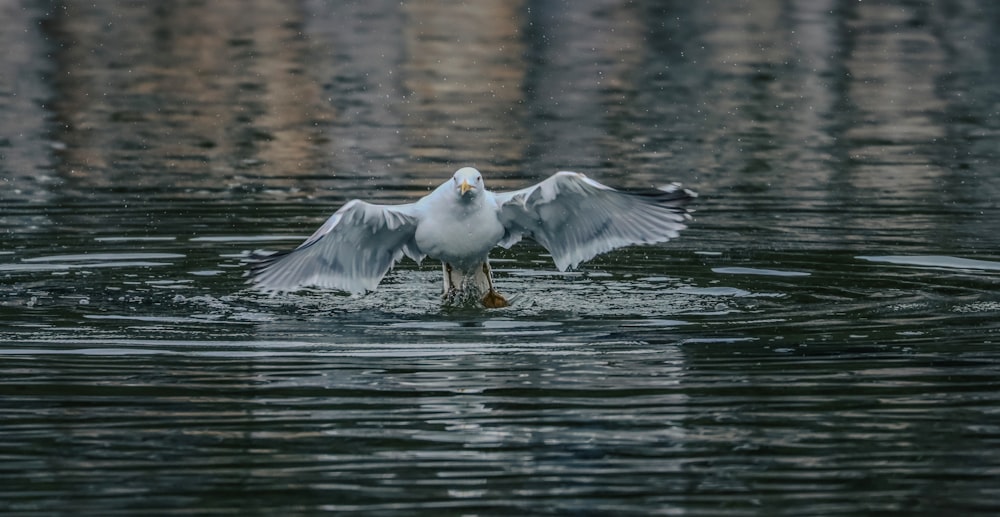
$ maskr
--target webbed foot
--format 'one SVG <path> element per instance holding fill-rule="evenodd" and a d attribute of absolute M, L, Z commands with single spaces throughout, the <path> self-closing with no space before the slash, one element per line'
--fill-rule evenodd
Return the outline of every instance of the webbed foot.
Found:
<path fill-rule="evenodd" d="M 509 306 L 508 300 L 494 289 L 489 289 L 487 293 L 483 297 L 481 301 L 482 305 L 487 308 L 501 308 Z"/>

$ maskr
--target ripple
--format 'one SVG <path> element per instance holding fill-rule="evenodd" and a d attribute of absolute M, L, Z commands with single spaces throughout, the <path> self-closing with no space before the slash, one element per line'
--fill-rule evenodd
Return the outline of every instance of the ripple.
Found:
<path fill-rule="evenodd" d="M 0 271 L 13 272 L 43 272 L 50 271 L 54 272 L 78 269 L 113 268 L 132 267 L 154 267 L 171 265 L 170 263 L 162 262 L 140 261 L 131 261 L 124 260 L 120 261 L 95 262 L 73 263 L 38 263 L 16 264 L 0 264 Z"/>
<path fill-rule="evenodd" d="M 738 267 L 718 267 L 712 269 L 713 272 L 725 274 L 746 275 L 779 276 L 777 277 L 799 277 L 810 276 L 809 272 L 769 269 Z"/>
<path fill-rule="evenodd" d="M 864 260 L 871 262 L 932 268 L 987 270 L 1000 270 L 1000 262 L 956 257 L 952 256 L 924 255 L 902 256 L 888 255 L 886 256 L 858 256 L 857 259 Z"/>
<path fill-rule="evenodd" d="M 127 242 L 168 242 L 176 240 L 176 237 L 170 236 L 107 236 L 105 237 L 97 237 L 93 239 L 97 242 L 110 242 L 114 243 Z"/>
<path fill-rule="evenodd" d="M 186 255 L 175 253 L 154 253 L 128 252 L 126 253 L 90 253 L 59 255 L 25 258 L 20 261 L 24 263 L 57 263 L 61 262 L 65 263 L 74 262 L 113 262 L 143 260 L 160 260 L 184 258 Z"/>
<path fill-rule="evenodd" d="M 233 235 L 211 236 L 200 236 L 189 239 L 190 242 L 208 242 L 227 243 L 231 242 L 235 243 L 244 242 L 264 242 L 301 241 L 306 239 L 308 235 L 294 235 L 277 234 L 273 235 Z"/>

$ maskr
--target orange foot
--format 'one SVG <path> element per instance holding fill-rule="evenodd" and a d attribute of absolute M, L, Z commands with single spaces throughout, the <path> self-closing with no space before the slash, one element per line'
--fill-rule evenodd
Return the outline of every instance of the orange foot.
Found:
<path fill-rule="evenodd" d="M 509 302 L 500 294 L 496 290 L 490 289 L 484 296 L 481 301 L 482 305 L 488 308 L 501 308 L 509 306 Z"/>

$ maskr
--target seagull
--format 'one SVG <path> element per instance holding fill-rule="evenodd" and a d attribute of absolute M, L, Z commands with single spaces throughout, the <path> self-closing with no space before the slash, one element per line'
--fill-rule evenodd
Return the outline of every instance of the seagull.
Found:
<path fill-rule="evenodd" d="M 531 187 L 504 193 L 487 191 L 482 174 L 474 167 L 464 167 L 426 196 L 410 204 L 378 205 L 355 199 L 345 204 L 295 250 L 256 257 L 247 276 L 256 289 L 269 293 L 290 292 L 306 286 L 345 291 L 356 294 L 374 291 L 384 276 L 405 255 L 419 264 L 426 256 L 442 261 L 444 299 L 449 302 L 475 301 L 490 309 L 509 306 L 508 300 L 495 289 L 488 256 L 494 246 L 509 248 L 527 236 L 547 249 L 559 271 L 566 271 L 597 255 L 628 245 L 661 243 L 677 237 L 691 216 L 686 206 L 697 194 L 676 184 L 635 192 L 616 190 L 576 172 L 561 171 Z"/>

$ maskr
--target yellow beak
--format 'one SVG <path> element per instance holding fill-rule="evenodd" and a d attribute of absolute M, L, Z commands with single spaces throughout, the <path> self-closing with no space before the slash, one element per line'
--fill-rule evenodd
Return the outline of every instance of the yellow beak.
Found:
<path fill-rule="evenodd" d="M 473 190 L 475 188 L 473 185 L 469 184 L 467 180 L 465 179 L 464 178 L 459 188 L 459 189 L 462 195 L 465 195 L 469 190 Z"/>

